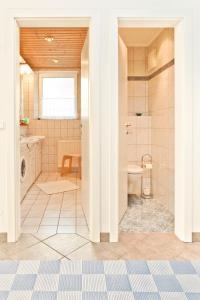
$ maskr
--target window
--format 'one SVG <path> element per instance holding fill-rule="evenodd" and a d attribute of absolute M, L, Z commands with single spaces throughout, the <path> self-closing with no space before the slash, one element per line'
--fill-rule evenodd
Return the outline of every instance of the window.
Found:
<path fill-rule="evenodd" d="M 53 71 L 55 72 L 40 73 L 39 78 L 39 88 L 40 110 L 40 118 L 45 119 L 75 119 L 77 116 L 77 72 L 57 72 Z"/>

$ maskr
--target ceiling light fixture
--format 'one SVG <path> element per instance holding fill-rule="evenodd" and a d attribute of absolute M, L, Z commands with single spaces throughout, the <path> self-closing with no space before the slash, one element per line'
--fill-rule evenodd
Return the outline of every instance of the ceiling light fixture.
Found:
<path fill-rule="evenodd" d="M 56 65 L 59 61 L 58 59 L 52 59 L 52 63 L 53 61 Z"/>
<path fill-rule="evenodd" d="M 51 36 L 47 36 L 44 38 L 46 40 L 44 41 L 51 42 L 55 39 Z"/>

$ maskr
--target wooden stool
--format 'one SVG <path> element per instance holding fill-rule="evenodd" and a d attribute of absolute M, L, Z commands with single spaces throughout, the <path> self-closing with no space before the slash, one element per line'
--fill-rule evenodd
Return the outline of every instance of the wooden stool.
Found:
<path fill-rule="evenodd" d="M 78 172 L 80 180 L 81 178 L 81 155 L 77 154 L 70 154 L 68 155 L 64 155 L 62 161 L 61 176 L 63 176 L 65 172 L 65 161 L 68 160 L 69 160 L 69 167 L 67 169 L 67 173 L 70 173 L 72 170 L 72 160 L 73 158 L 77 158 L 78 162 Z"/>
<path fill-rule="evenodd" d="M 72 164 L 72 156 L 70 155 L 64 155 L 62 159 L 62 165 L 61 172 L 61 176 L 63 176 L 65 172 L 65 161 L 68 160 L 69 160 L 69 167 L 67 169 L 67 173 L 70 173 L 71 172 Z"/>

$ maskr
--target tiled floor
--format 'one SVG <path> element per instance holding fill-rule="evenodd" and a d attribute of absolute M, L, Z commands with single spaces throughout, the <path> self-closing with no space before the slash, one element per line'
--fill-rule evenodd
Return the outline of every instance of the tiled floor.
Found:
<path fill-rule="evenodd" d="M 121 232 L 118 243 L 92 243 L 88 238 L 88 230 L 86 224 L 79 225 L 79 219 L 83 222 L 84 217 L 80 203 L 80 195 L 79 191 L 64 193 L 62 201 L 59 194 L 52 198 L 44 194 L 34 185 L 28 194 L 26 199 L 23 203 L 22 208 L 23 223 L 22 227 L 24 232 L 17 243 L 6 243 L 6 235 L 0 236 L 0 260 L 8 259 L 27 260 L 61 260 L 117 260 L 122 259 L 157 260 L 200 260 L 200 242 L 190 243 L 184 243 L 177 239 L 173 233 L 165 233 Z M 59 174 L 42 174 L 39 181 L 53 180 L 60 179 Z M 77 225 L 72 224 L 62 225 L 63 220 L 74 220 L 75 217 Z M 41 220 L 36 224 L 31 223 L 34 218 Z M 58 233 L 61 229 L 61 225 L 66 231 L 62 233 Z M 70 180 L 77 182 L 73 175 Z"/>
<path fill-rule="evenodd" d="M 155 199 L 146 199 L 142 200 L 142 201 L 138 199 L 133 197 L 131 203 L 126 212 L 123 218 L 120 223 L 119 228 L 121 231 L 136 232 L 174 232 L 174 217 L 160 202 Z"/>
<path fill-rule="evenodd" d="M 119 242 L 115 243 L 93 243 L 84 237 L 77 234 L 56 234 L 54 235 L 41 233 L 29 234 L 22 234 L 21 237 L 17 243 L 6 243 L 5 237 L 0 238 L 0 259 L 35 260 L 55 260 L 59 259 L 78 260 L 117 260 L 122 259 L 155 260 L 200 260 L 200 242 L 188 243 L 183 243 L 176 238 L 174 234 L 170 233 L 129 233 L 125 232 L 120 234 Z"/>
<path fill-rule="evenodd" d="M 71 191 L 67 192 L 50 195 L 48 195 L 41 190 L 36 184 L 40 182 L 44 182 L 67 179 L 80 186 L 80 180 L 77 178 L 76 173 L 61 177 L 59 173 L 42 173 L 36 182 L 31 188 L 28 192 L 22 203 L 21 208 L 22 233 L 38 233 L 42 234 L 71 233 L 77 233 L 85 235 L 88 235 L 88 229 L 86 221 L 81 204 L 81 195 L 80 190 Z"/>

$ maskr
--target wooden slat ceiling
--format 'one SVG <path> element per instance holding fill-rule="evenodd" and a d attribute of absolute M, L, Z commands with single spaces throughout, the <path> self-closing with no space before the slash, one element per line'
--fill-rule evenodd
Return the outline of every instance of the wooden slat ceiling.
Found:
<path fill-rule="evenodd" d="M 79 27 L 81 28 L 20 28 L 20 54 L 33 70 L 72 70 L 80 68 L 81 59 L 81 52 L 86 36 L 88 28 Z M 53 37 L 53 41 L 49 42 L 45 40 L 45 37 Z M 56 64 L 53 60 L 59 60 Z"/>

